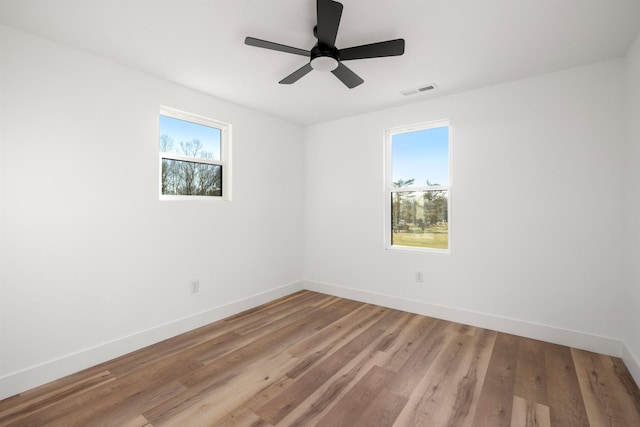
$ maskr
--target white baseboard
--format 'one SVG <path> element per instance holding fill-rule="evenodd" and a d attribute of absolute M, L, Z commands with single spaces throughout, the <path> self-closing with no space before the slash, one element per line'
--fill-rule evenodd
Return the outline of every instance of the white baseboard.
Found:
<path fill-rule="evenodd" d="M 640 388 L 640 360 L 634 352 L 625 344 L 623 349 L 623 353 L 622 358 L 635 381 Z"/>
<path fill-rule="evenodd" d="M 305 289 L 354 300 L 446 320 L 534 339 L 591 351 L 618 357 L 622 356 L 624 344 L 619 340 L 578 331 L 571 330 L 478 312 L 474 312 L 446 306 L 439 305 L 351 288 L 310 281 L 304 281 Z"/>
<path fill-rule="evenodd" d="M 239 300 L 224 304 L 206 311 L 198 313 L 170 322 L 90 348 L 13 373 L 0 378 L 0 400 L 14 395 L 101 363 L 208 324 L 301 290 L 303 289 L 302 282 L 297 282 Z"/>

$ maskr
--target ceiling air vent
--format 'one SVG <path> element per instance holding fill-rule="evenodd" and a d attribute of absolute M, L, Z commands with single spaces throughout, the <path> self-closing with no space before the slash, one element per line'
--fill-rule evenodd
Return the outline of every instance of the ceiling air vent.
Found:
<path fill-rule="evenodd" d="M 404 95 L 407 96 L 418 94 L 436 89 L 436 85 L 435 84 L 431 84 L 429 85 L 423 86 L 416 88 L 405 90 L 400 92 Z"/>

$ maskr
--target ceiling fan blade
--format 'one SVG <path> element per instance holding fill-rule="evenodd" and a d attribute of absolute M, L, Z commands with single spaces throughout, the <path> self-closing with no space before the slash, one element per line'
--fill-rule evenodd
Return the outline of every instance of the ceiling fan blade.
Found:
<path fill-rule="evenodd" d="M 341 63 L 339 63 L 338 67 L 331 72 L 339 79 L 350 89 L 351 89 L 363 83 L 365 81 L 347 67 Z"/>
<path fill-rule="evenodd" d="M 278 83 L 282 84 L 290 84 L 294 83 L 307 74 L 312 70 L 311 64 L 307 62 L 307 64 L 295 71 L 291 74 L 283 79 Z"/>
<path fill-rule="evenodd" d="M 341 3 L 331 0 L 317 0 L 317 38 L 320 45 L 334 47 L 340 22 L 343 6 Z"/>
<path fill-rule="evenodd" d="M 268 49 L 283 52 L 295 54 L 310 57 L 310 51 L 305 50 L 276 43 L 250 37 L 245 37 L 245 44 L 248 45 Z"/>
<path fill-rule="evenodd" d="M 371 58 L 393 56 L 398 56 L 404 54 L 405 44 L 404 39 L 397 39 L 364 45 L 338 50 L 340 61 L 349 60 Z"/>

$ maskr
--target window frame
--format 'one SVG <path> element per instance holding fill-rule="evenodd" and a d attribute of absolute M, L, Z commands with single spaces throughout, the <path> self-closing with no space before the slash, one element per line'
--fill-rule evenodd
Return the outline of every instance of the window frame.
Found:
<path fill-rule="evenodd" d="M 159 159 L 158 180 L 158 188 L 159 200 L 163 201 L 190 200 L 223 201 L 231 201 L 231 132 L 232 128 L 231 124 L 216 120 L 207 117 L 165 106 L 160 106 L 158 118 L 158 138 L 155 140 L 158 141 L 160 136 L 160 116 L 165 116 L 204 126 L 215 128 L 220 130 L 220 160 L 214 160 L 208 159 L 161 152 L 158 146 Z M 222 181 L 221 196 L 162 194 L 162 167 L 163 159 L 191 162 L 195 163 L 221 166 L 222 170 L 221 182 Z"/>
<path fill-rule="evenodd" d="M 450 254 L 452 245 L 452 224 L 451 219 L 452 189 L 452 128 L 450 119 L 441 119 L 432 121 L 402 126 L 386 129 L 384 133 L 384 223 L 383 231 L 384 235 L 384 246 L 385 250 L 443 254 Z M 432 129 L 442 127 L 448 127 L 448 161 L 449 185 L 397 187 L 393 187 L 392 164 L 392 144 L 393 136 L 400 134 Z M 394 193 L 403 192 L 426 192 L 430 191 L 447 191 L 447 212 L 448 234 L 448 249 L 430 248 L 412 246 L 392 245 L 392 239 L 393 225 L 392 227 L 393 216 L 392 212 L 393 208 L 392 198 Z"/>

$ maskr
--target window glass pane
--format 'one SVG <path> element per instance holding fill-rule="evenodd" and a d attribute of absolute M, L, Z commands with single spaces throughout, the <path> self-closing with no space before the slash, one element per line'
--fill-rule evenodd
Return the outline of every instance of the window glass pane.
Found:
<path fill-rule="evenodd" d="M 448 240 L 448 190 L 440 191 L 408 192 L 391 192 L 392 228 L 391 245 L 441 249 L 448 249 L 449 245 Z"/>
<path fill-rule="evenodd" d="M 391 149 L 391 155 L 392 163 L 391 167 L 392 183 L 393 187 L 430 186 L 434 185 L 449 186 L 449 126 L 433 128 L 397 134 L 392 136 Z"/>
<path fill-rule="evenodd" d="M 160 152 L 165 153 L 219 161 L 221 158 L 221 131 L 220 129 L 186 121 L 167 116 L 160 115 L 159 137 L 160 148 Z"/>
<path fill-rule="evenodd" d="M 162 158 L 162 194 L 167 195 L 189 195 L 212 196 L 222 196 L 222 166 L 202 163 L 176 160 Z"/>

